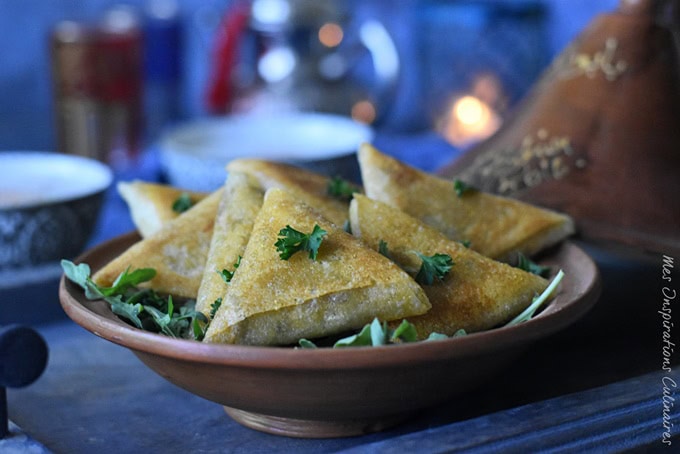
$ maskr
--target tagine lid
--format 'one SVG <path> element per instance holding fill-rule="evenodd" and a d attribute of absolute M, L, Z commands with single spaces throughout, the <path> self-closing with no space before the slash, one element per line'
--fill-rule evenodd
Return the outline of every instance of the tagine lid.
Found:
<path fill-rule="evenodd" d="M 596 17 L 554 61 L 521 103 L 496 133 L 441 170 L 440 174 L 461 179 L 485 191 L 513 197 L 570 214 L 576 221 L 579 234 L 584 240 L 631 247 L 648 252 L 669 253 L 680 252 L 680 95 L 678 55 L 672 36 L 679 23 L 677 1 L 628 0 L 620 2 L 616 11 Z"/>

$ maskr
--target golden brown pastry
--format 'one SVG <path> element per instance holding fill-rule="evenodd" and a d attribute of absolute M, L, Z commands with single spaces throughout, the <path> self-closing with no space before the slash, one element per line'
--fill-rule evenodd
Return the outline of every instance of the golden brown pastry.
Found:
<path fill-rule="evenodd" d="M 420 267 L 421 260 L 414 251 L 430 257 L 436 254 L 448 254 L 453 260 L 453 265 L 448 273 L 440 281 L 436 280 L 430 285 L 422 285 L 433 307 L 428 313 L 407 319 L 415 325 L 420 338 L 426 338 L 432 331 L 451 336 L 459 329 L 471 332 L 489 329 L 508 321 L 517 315 L 531 303 L 534 296 L 541 293 L 549 283 L 543 278 L 476 253 L 458 242 L 449 239 L 439 232 L 396 208 L 357 193 L 350 204 L 350 217 L 352 232 L 370 247 L 377 250 L 381 240 L 386 242 L 389 257 L 415 277 Z"/>
<path fill-rule="evenodd" d="M 320 211 L 328 219 L 337 225 L 342 225 L 348 220 L 348 201 L 338 199 L 329 195 L 328 190 L 329 177 L 294 166 L 276 162 L 254 159 L 237 159 L 230 162 L 227 167 L 228 172 L 237 171 L 249 174 L 256 178 L 265 190 L 272 188 L 282 188 L 293 194 L 300 200 Z"/>
<path fill-rule="evenodd" d="M 221 275 L 222 270 L 233 272 L 235 265 L 244 252 L 253 227 L 255 219 L 262 205 L 264 193 L 258 183 L 251 176 L 238 172 L 229 172 L 215 221 L 213 234 L 202 280 L 198 292 L 196 304 L 196 310 L 203 312 L 206 316 L 210 315 L 212 304 L 219 298 L 223 298 L 229 287 Z"/>
<path fill-rule="evenodd" d="M 362 174 L 364 189 L 367 196 L 398 208 L 440 231 L 453 240 L 469 242 L 472 249 L 495 259 L 509 261 L 519 252 L 529 256 L 561 241 L 574 232 L 574 223 L 569 216 L 512 199 L 475 191 L 468 191 L 459 196 L 454 190 L 454 182 L 418 170 L 380 152 L 367 143 L 360 147 L 358 157 Z"/>
<path fill-rule="evenodd" d="M 262 208 L 258 215 L 243 258 L 229 285 L 229 289 L 207 331 L 204 341 L 208 342 L 265 345 L 292 344 L 303 338 L 315 338 L 360 328 L 375 317 L 384 320 L 402 319 L 426 312 L 431 307 L 421 287 L 406 273 L 395 264 L 378 253 L 365 247 L 358 239 L 336 227 L 316 210 L 302 202 L 292 193 L 275 188 L 267 191 Z M 281 229 L 288 225 L 302 233 L 310 233 L 317 224 L 327 232 L 313 261 L 305 251 L 296 252 L 287 260 L 282 260 L 275 246 Z"/>
<path fill-rule="evenodd" d="M 184 193 L 188 193 L 192 206 L 209 194 L 202 192 L 188 191 L 175 187 L 162 184 L 134 180 L 132 181 L 122 181 L 117 184 L 118 192 L 128 206 L 131 217 L 134 224 L 142 237 L 148 237 L 157 231 L 167 222 L 178 217 L 180 213 L 173 210 L 173 203 Z"/>
<path fill-rule="evenodd" d="M 165 293 L 180 297 L 195 298 L 202 278 L 213 232 L 213 226 L 218 206 L 222 196 L 222 189 L 216 191 L 176 218 L 170 221 L 154 234 L 136 243 L 96 273 L 93 278 L 97 284 L 110 287 L 119 274 L 127 269 L 152 268 L 156 269 L 156 276 L 144 285 L 161 293 Z"/>

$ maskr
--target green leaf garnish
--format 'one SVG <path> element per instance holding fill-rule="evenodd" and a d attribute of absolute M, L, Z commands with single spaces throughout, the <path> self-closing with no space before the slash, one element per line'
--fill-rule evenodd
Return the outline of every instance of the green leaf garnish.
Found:
<path fill-rule="evenodd" d="M 300 347 L 308 349 L 312 349 L 317 348 L 316 344 L 313 342 L 309 340 L 303 338 L 301 339 L 300 339 L 298 343 Z"/>
<path fill-rule="evenodd" d="M 335 348 L 341 347 L 364 346 L 372 346 L 371 324 L 366 324 L 359 333 L 350 336 L 339 340 L 332 346 Z"/>
<path fill-rule="evenodd" d="M 144 310 L 144 306 L 138 303 L 136 304 L 131 304 L 122 302 L 114 301 L 110 301 L 110 306 L 113 313 L 128 320 L 133 323 L 136 327 L 140 329 L 144 329 L 143 324 L 139 316 Z"/>
<path fill-rule="evenodd" d="M 210 314 L 210 319 L 214 318 L 216 313 L 221 305 L 223 300 L 222 297 L 218 297 L 211 305 L 210 307 L 210 311 L 209 316 Z"/>
<path fill-rule="evenodd" d="M 546 266 L 542 266 L 534 262 L 521 253 L 518 253 L 516 267 L 525 271 L 544 277 L 546 277 L 550 271 L 550 267 Z"/>
<path fill-rule="evenodd" d="M 442 280 L 452 267 L 454 263 L 451 257 L 447 254 L 441 254 L 437 253 L 432 256 L 426 256 L 416 251 L 416 253 L 422 261 L 421 266 L 415 278 L 416 281 L 422 285 L 432 285 L 435 279 Z"/>
<path fill-rule="evenodd" d="M 352 199 L 354 193 L 359 192 L 359 188 L 353 184 L 346 180 L 338 176 L 335 176 L 328 181 L 327 190 L 327 194 L 333 197 L 338 199 L 347 201 Z"/>
<path fill-rule="evenodd" d="M 226 269 L 224 269 L 220 272 L 218 272 L 225 282 L 226 283 L 230 283 L 234 275 L 234 274 L 240 265 L 242 257 L 239 255 L 236 262 L 235 262 L 233 266 L 234 270 L 230 271 Z"/>
<path fill-rule="evenodd" d="M 378 251 L 379 253 L 387 258 L 390 258 L 387 242 L 381 239 L 379 241 L 378 247 Z"/>
<path fill-rule="evenodd" d="M 431 333 L 426 340 L 427 341 L 431 341 L 448 339 L 448 336 L 438 333 Z"/>
<path fill-rule="evenodd" d="M 557 287 L 564 277 L 564 272 L 561 269 L 553 279 L 545 290 L 539 295 L 535 297 L 530 305 L 521 313 L 505 325 L 509 327 L 530 320 L 541 306 L 550 298 Z"/>
<path fill-rule="evenodd" d="M 393 343 L 397 340 L 400 340 L 404 342 L 413 342 L 417 341 L 417 331 L 414 325 L 406 320 L 403 320 L 401 324 L 397 327 L 391 335 L 390 338 Z"/>
<path fill-rule="evenodd" d="M 466 248 L 470 248 L 471 244 L 471 241 L 469 240 L 462 240 L 458 242 L 463 245 Z"/>
<path fill-rule="evenodd" d="M 370 325 L 371 345 L 375 346 L 379 346 L 387 344 L 388 340 L 388 336 L 387 323 L 384 321 L 382 325 L 376 317 Z"/>
<path fill-rule="evenodd" d="M 417 331 L 414 325 L 406 320 L 403 320 L 399 326 L 393 330 L 389 328 L 387 322 L 380 322 L 376 317 L 370 324 L 366 324 L 358 333 L 339 339 L 333 344 L 333 348 L 393 345 L 391 344 L 418 342 L 418 337 Z M 317 348 L 316 344 L 306 339 L 299 339 L 299 345 L 303 348 Z M 434 333 L 426 340 L 444 339 L 448 338 L 446 335 Z"/>
<path fill-rule="evenodd" d="M 118 294 L 123 294 L 128 289 L 136 286 L 141 283 L 149 281 L 155 277 L 156 271 L 150 268 L 145 268 L 137 269 L 131 272 L 130 272 L 129 267 L 120 274 L 109 288 L 98 287 L 101 293 L 105 296 L 112 296 Z"/>
<path fill-rule="evenodd" d="M 193 205 L 190 195 L 186 192 L 182 192 L 178 197 L 172 204 L 172 210 L 177 213 L 182 213 L 190 209 Z"/>
<path fill-rule="evenodd" d="M 164 312 L 152 306 L 145 306 L 144 309 L 146 311 L 151 315 L 163 334 L 167 335 L 171 337 L 175 337 L 174 333 L 170 330 L 170 324 L 172 317 L 173 307 L 171 303 L 169 309 L 168 307 L 168 312 Z"/>
<path fill-rule="evenodd" d="M 461 197 L 468 193 L 476 192 L 478 190 L 471 185 L 470 185 L 459 179 L 455 179 L 453 183 L 454 190 L 457 196 Z"/>
<path fill-rule="evenodd" d="M 294 229 L 289 225 L 279 231 L 279 237 L 275 244 L 277 250 L 281 259 L 287 260 L 295 253 L 299 251 L 305 251 L 309 252 L 309 259 L 316 260 L 319 248 L 327 232 L 315 224 L 314 228 L 309 235 Z"/>
<path fill-rule="evenodd" d="M 91 268 L 85 263 L 77 265 L 67 260 L 62 260 L 61 265 L 66 277 L 84 290 L 85 295 L 88 300 L 97 300 L 102 299 L 110 305 L 112 312 L 138 328 L 179 338 L 199 338 L 196 334 L 198 327 L 196 321 L 206 324 L 209 320 L 200 312 L 194 310 L 195 301 L 189 301 L 177 310 L 171 297 L 164 298 L 151 289 L 140 289 L 136 286 L 152 279 L 156 274 L 155 270 L 148 268 L 131 271 L 127 269 L 118 276 L 111 287 L 98 286 L 91 278 Z"/>
<path fill-rule="evenodd" d="M 70 261 L 66 260 L 62 260 L 61 263 L 62 268 L 66 276 L 73 282 L 83 288 L 87 299 L 98 299 L 104 296 L 99 290 L 99 287 L 90 280 L 91 269 L 85 262 L 77 265 Z"/>
<path fill-rule="evenodd" d="M 203 322 L 200 318 L 197 317 L 192 320 L 192 330 L 194 338 L 198 341 L 203 341 L 207 327 L 208 321 Z"/>

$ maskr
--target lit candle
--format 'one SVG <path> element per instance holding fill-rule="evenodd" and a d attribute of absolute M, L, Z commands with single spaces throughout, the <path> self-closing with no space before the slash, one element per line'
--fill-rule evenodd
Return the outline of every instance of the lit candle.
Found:
<path fill-rule="evenodd" d="M 500 118 L 492 108 L 486 103 L 477 97 L 470 95 L 466 95 L 456 99 L 452 102 L 444 119 L 443 125 L 439 129 L 448 142 L 456 146 L 466 146 L 478 141 L 482 140 L 488 137 L 496 131 L 500 124 Z"/>

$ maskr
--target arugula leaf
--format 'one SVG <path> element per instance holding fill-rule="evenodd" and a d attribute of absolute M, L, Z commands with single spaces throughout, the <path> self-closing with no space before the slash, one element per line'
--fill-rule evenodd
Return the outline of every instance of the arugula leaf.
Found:
<path fill-rule="evenodd" d="M 371 324 L 368 324 L 363 327 L 359 333 L 355 334 L 339 340 L 334 343 L 333 348 L 343 347 L 364 346 L 372 346 Z"/>
<path fill-rule="evenodd" d="M 431 285 L 435 279 L 442 280 L 452 267 L 454 263 L 451 257 L 447 254 L 443 254 L 437 253 L 432 256 L 426 256 L 416 251 L 416 253 L 422 261 L 421 266 L 415 278 L 416 281 L 422 285 Z"/>
<path fill-rule="evenodd" d="M 454 191 L 458 197 L 461 197 L 467 193 L 477 192 L 477 189 L 471 185 L 470 185 L 459 179 L 455 179 L 453 183 Z"/>
<path fill-rule="evenodd" d="M 116 278 L 111 287 L 108 288 L 98 287 L 100 292 L 105 296 L 111 296 L 124 293 L 128 288 L 137 286 L 138 284 L 149 281 L 155 277 L 156 271 L 150 268 L 145 268 L 137 269 L 130 273 L 129 267 Z"/>
<path fill-rule="evenodd" d="M 122 317 L 130 321 L 139 329 L 143 329 L 143 324 L 139 316 L 144 310 L 144 308 L 140 303 L 134 304 L 130 304 L 123 302 L 113 302 L 109 301 L 111 309 L 113 313 Z"/>
<path fill-rule="evenodd" d="M 418 336 L 416 326 L 404 319 L 398 327 L 393 330 L 389 328 L 387 322 L 380 322 L 376 317 L 370 324 L 366 324 L 360 331 L 355 334 L 339 339 L 333 344 L 332 348 L 357 347 L 390 345 L 394 344 L 418 342 Z M 318 348 L 314 342 L 304 338 L 297 341 L 300 348 Z M 439 340 L 448 339 L 449 337 L 443 334 L 432 332 L 425 341 Z M 466 334 L 465 330 L 460 329 L 450 337 L 458 337 Z"/>
<path fill-rule="evenodd" d="M 535 297 L 530 305 L 521 313 L 504 326 L 513 326 L 531 319 L 537 310 L 542 306 L 544 302 L 551 298 L 552 295 L 555 290 L 564 277 L 564 272 L 561 269 L 543 292 Z"/>
<path fill-rule="evenodd" d="M 315 343 L 311 341 L 304 338 L 303 338 L 299 340 L 299 346 L 303 348 L 318 348 Z"/>
<path fill-rule="evenodd" d="M 61 265 L 67 278 L 84 289 L 86 298 L 90 300 L 102 299 L 110 305 L 112 312 L 130 323 L 137 328 L 160 333 L 175 337 L 189 338 L 191 325 L 190 321 L 194 321 L 193 326 L 196 331 L 196 319 L 207 324 L 207 317 L 194 309 L 195 302 L 189 301 L 176 311 L 171 297 L 164 298 L 151 289 L 140 289 L 136 286 L 151 279 L 155 276 L 155 269 L 139 269 L 131 272 L 128 268 L 118 276 L 111 287 L 100 286 L 93 282 L 90 276 L 91 270 L 87 264 L 76 265 L 68 260 L 62 260 Z"/>
<path fill-rule="evenodd" d="M 463 245 L 466 248 L 470 248 L 471 244 L 471 241 L 469 240 L 462 240 L 458 242 Z"/>
<path fill-rule="evenodd" d="M 430 341 L 443 340 L 448 339 L 448 335 L 447 337 L 446 335 L 439 333 L 434 332 L 430 334 L 426 340 L 426 341 Z"/>
<path fill-rule="evenodd" d="M 234 274 L 240 265 L 242 257 L 243 256 L 239 255 L 237 261 L 233 264 L 234 271 L 229 271 L 225 269 L 224 269 L 220 272 L 218 272 L 226 283 L 230 283 L 234 275 Z"/>
<path fill-rule="evenodd" d="M 341 200 L 348 201 L 352 199 L 354 193 L 359 191 L 358 187 L 346 180 L 338 176 L 335 176 L 328 181 L 327 190 L 327 194 L 331 196 Z"/>
<path fill-rule="evenodd" d="M 67 260 L 62 260 L 61 265 L 65 275 L 70 280 L 81 287 L 85 292 L 86 299 L 98 299 L 103 297 L 103 295 L 100 291 L 98 286 L 91 281 L 90 276 L 91 270 L 88 264 L 84 263 L 76 265 L 72 262 Z"/>
<path fill-rule="evenodd" d="M 144 306 L 144 310 L 151 315 L 163 334 L 172 337 L 176 337 L 174 332 L 170 328 L 170 323 L 172 319 L 172 313 L 173 309 L 171 305 L 167 312 L 163 312 L 155 307 L 151 306 Z"/>
<path fill-rule="evenodd" d="M 319 248 L 327 232 L 315 224 L 312 232 L 308 234 L 296 230 L 289 225 L 279 231 L 279 237 L 275 244 L 281 259 L 287 260 L 295 253 L 299 251 L 309 251 L 309 259 L 316 260 Z"/>
<path fill-rule="evenodd" d="M 391 335 L 390 338 L 392 342 L 399 340 L 406 342 L 413 342 L 417 341 L 417 332 L 415 326 L 411 323 L 404 319 L 401 324 L 397 327 Z"/>
<path fill-rule="evenodd" d="M 172 210 L 177 213 L 182 213 L 190 209 L 193 205 L 190 195 L 186 192 L 182 192 L 178 197 L 172 204 Z"/>
<path fill-rule="evenodd" d="M 550 271 L 550 267 L 546 266 L 542 266 L 534 262 L 521 253 L 518 253 L 517 262 L 516 267 L 525 271 L 544 277 L 546 277 Z"/>
<path fill-rule="evenodd" d="M 387 344 L 388 340 L 388 336 L 387 323 L 384 321 L 382 325 L 376 317 L 370 325 L 371 345 L 375 346 L 379 346 Z"/>
<path fill-rule="evenodd" d="M 186 316 L 190 316 L 193 337 L 198 341 L 202 341 L 203 340 L 208 327 L 210 323 L 210 319 L 201 312 L 197 311 L 193 308 L 187 305 L 180 307 L 180 311 Z"/>
<path fill-rule="evenodd" d="M 193 336 L 197 341 L 201 341 L 204 339 L 205 333 L 207 329 L 207 324 L 202 322 L 198 317 L 193 319 L 192 324 L 192 330 Z"/>

